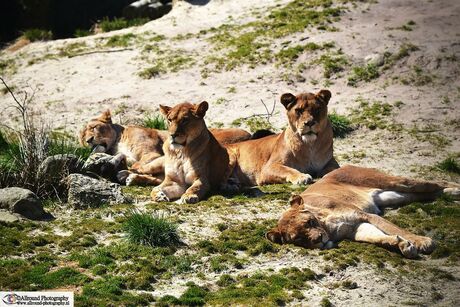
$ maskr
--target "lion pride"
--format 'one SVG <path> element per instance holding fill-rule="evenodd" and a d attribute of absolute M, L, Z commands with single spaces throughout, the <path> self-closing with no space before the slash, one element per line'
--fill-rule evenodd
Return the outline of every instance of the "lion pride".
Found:
<path fill-rule="evenodd" d="M 317 93 L 303 93 L 296 96 L 288 93 L 281 95 L 281 102 L 286 109 L 289 125 L 282 133 L 268 136 L 255 140 L 250 140 L 226 146 L 228 150 L 230 159 L 230 167 L 232 171 L 232 178 L 238 185 L 247 186 L 280 183 L 306 184 L 312 181 L 312 176 L 321 176 L 339 167 L 333 156 L 333 136 L 332 127 L 327 115 L 327 106 L 332 94 L 327 90 L 322 90 Z"/>
<path fill-rule="evenodd" d="M 94 152 L 101 152 L 116 155 L 122 158 L 126 157 L 127 163 L 130 167 L 130 171 L 121 171 L 118 175 L 118 181 L 124 182 L 128 185 L 139 184 L 158 185 L 163 181 L 164 173 L 163 144 L 170 134 L 166 131 L 136 126 L 125 126 L 113 123 L 110 112 L 108 109 L 98 117 L 90 120 L 80 132 L 79 139 L 81 144 L 91 146 Z M 220 143 L 225 144 L 246 140 L 251 138 L 251 134 L 242 129 L 232 128 L 227 129 L 209 129 Z"/>
<path fill-rule="evenodd" d="M 302 193 L 291 198 L 291 207 L 281 215 L 277 226 L 268 232 L 266 236 L 270 241 L 281 244 L 292 244 L 307 248 L 331 248 L 338 242 L 345 239 L 376 244 L 391 249 L 398 250 L 407 258 L 417 257 L 419 253 L 429 254 L 434 250 L 435 244 L 431 238 L 414 234 L 391 223 L 379 215 L 385 207 L 400 207 L 413 202 L 428 201 L 433 200 L 444 192 L 458 198 L 460 194 L 460 189 L 453 187 L 446 188 L 444 185 L 433 182 L 416 180 L 388 175 L 374 169 L 358 167 L 348 165 L 331 172 L 309 187 Z"/>

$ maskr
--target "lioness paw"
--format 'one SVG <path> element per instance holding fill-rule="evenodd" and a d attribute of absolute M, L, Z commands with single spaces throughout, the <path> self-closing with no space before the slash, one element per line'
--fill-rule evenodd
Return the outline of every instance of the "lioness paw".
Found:
<path fill-rule="evenodd" d="M 431 254 L 435 248 L 435 244 L 433 240 L 431 238 L 425 237 L 421 237 L 416 240 L 415 239 L 414 243 L 418 251 L 419 252 L 425 254 Z"/>
<path fill-rule="evenodd" d="M 311 175 L 307 174 L 301 174 L 292 177 L 288 177 L 287 180 L 289 182 L 296 185 L 303 185 L 311 183 L 313 181 L 313 177 Z"/>
<path fill-rule="evenodd" d="M 194 204 L 198 202 L 199 202 L 199 197 L 195 194 L 184 194 L 180 199 L 179 203 L 182 204 Z"/>
<path fill-rule="evenodd" d="M 151 197 L 154 201 L 159 202 L 168 202 L 170 201 L 166 194 L 161 190 L 155 189 L 151 191 Z"/>
<path fill-rule="evenodd" d="M 405 239 L 398 236 L 397 235 L 398 242 L 399 240 L 398 246 L 400 250 L 404 257 L 409 258 L 416 258 L 418 255 L 417 247 L 411 242 Z"/>

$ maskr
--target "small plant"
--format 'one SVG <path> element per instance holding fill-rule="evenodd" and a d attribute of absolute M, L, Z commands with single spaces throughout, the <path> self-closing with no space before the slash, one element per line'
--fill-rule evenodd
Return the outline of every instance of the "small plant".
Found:
<path fill-rule="evenodd" d="M 107 47 L 127 47 L 132 39 L 135 38 L 135 35 L 131 33 L 126 34 L 122 35 L 117 35 L 110 37 L 107 41 L 105 45 Z"/>
<path fill-rule="evenodd" d="M 314 62 L 320 64 L 323 66 L 324 72 L 324 77 L 329 79 L 330 78 L 335 74 L 344 70 L 344 66 L 348 64 L 348 60 L 343 55 L 339 54 L 323 54 L 319 59 Z"/>
<path fill-rule="evenodd" d="M 112 20 L 106 17 L 99 23 L 99 25 L 103 32 L 108 32 L 117 30 L 130 27 L 137 26 L 144 24 L 150 20 L 147 18 L 138 18 L 127 20 L 124 18 L 115 18 Z"/>
<path fill-rule="evenodd" d="M 128 240 L 134 243 L 155 247 L 162 247 L 175 246 L 180 244 L 180 239 L 177 230 L 177 225 L 171 222 L 165 217 L 157 214 L 153 215 L 146 213 L 132 212 L 127 218 L 124 224 L 124 230 L 126 231 Z"/>
<path fill-rule="evenodd" d="M 329 114 L 328 117 L 331 123 L 334 137 L 342 138 L 346 136 L 346 135 L 354 130 L 354 129 L 350 120 L 346 117 L 342 115 L 340 115 L 334 112 L 334 113 Z"/>
<path fill-rule="evenodd" d="M 143 70 L 138 73 L 139 76 L 144 79 L 150 79 L 159 76 L 160 74 L 165 72 L 162 68 L 157 65 L 150 67 Z"/>
<path fill-rule="evenodd" d="M 359 125 L 364 126 L 372 130 L 378 128 L 382 129 L 390 127 L 389 121 L 387 117 L 392 116 L 394 106 L 388 103 L 384 103 L 377 101 L 371 103 L 363 98 L 361 97 L 356 100 L 360 103 L 358 108 L 352 110 L 350 116 L 352 123 Z"/>
<path fill-rule="evenodd" d="M 356 86 L 358 82 L 363 81 L 368 82 L 379 77 L 379 72 L 377 66 L 373 64 L 366 64 L 368 65 L 354 67 L 352 71 L 352 75 L 348 78 L 348 85 L 352 86 Z"/>
<path fill-rule="evenodd" d="M 143 119 L 142 126 L 148 128 L 156 129 L 161 130 L 167 130 L 168 128 L 167 123 L 164 118 L 161 114 L 155 114 L 151 115 L 148 115 Z"/>
<path fill-rule="evenodd" d="M 76 29 L 74 35 L 76 37 L 84 37 L 89 36 L 93 34 L 90 30 L 80 29 Z"/>
<path fill-rule="evenodd" d="M 448 157 L 442 161 L 438 163 L 437 163 L 436 167 L 441 170 L 447 172 L 458 174 L 460 174 L 460 165 L 457 160 L 454 156 L 449 156 L 451 157 Z"/>
<path fill-rule="evenodd" d="M 24 32 L 23 35 L 25 38 L 32 42 L 37 41 L 44 41 L 53 39 L 53 35 L 51 31 L 49 31 L 41 29 L 29 29 Z"/>

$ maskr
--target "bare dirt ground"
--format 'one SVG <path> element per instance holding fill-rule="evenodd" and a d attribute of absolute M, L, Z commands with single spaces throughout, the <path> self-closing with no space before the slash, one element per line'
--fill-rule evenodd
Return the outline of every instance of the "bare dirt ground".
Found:
<path fill-rule="evenodd" d="M 286 126 L 286 117 L 278 99 L 282 93 L 315 92 L 325 87 L 332 92 L 330 111 L 347 116 L 356 128 L 350 135 L 335 140 L 335 154 L 340 163 L 376 167 L 395 174 L 428 179 L 440 179 L 460 182 L 459 175 L 438 171 L 434 166 L 446 157 L 460 155 L 460 2 L 455 0 L 430 1 L 426 0 L 334 1 L 333 7 L 342 7 L 341 13 L 322 23 L 278 35 L 268 32 L 257 33 L 256 38 L 241 36 L 250 32 L 274 10 L 286 7 L 291 1 L 237 0 L 214 0 L 202 5 L 180 1 L 170 14 L 142 26 L 81 38 L 33 43 L 13 52 L 4 49 L 0 54 L 4 79 L 17 90 L 30 86 L 37 87 L 34 103 L 37 112 L 57 130 L 75 135 L 85 121 L 110 108 L 118 121 L 124 123 L 141 123 L 145 115 L 157 112 L 159 104 L 173 105 L 184 101 L 199 102 L 206 99 L 211 105 L 205 119 L 211 127 L 238 125 L 248 128 L 259 128 L 241 118 L 267 113 L 261 100 L 269 107 L 276 101 L 275 113 L 270 117 L 269 128 L 277 130 Z M 210 261 L 214 254 L 202 254 L 200 247 L 178 252 L 198 258 L 186 272 L 177 271 L 158 279 L 149 290 L 143 291 L 134 288 L 133 293 L 150 293 L 157 297 L 168 295 L 179 296 L 186 290 L 189 280 L 217 292 L 220 286 L 215 283 L 225 274 L 235 277 L 257 274 L 273 274 L 284 268 L 310 268 L 318 277 L 300 289 L 286 290 L 290 298 L 282 302 L 294 305 L 324 305 L 391 306 L 403 304 L 455 306 L 460 304 L 460 267 L 457 259 L 424 257 L 414 261 L 404 260 L 398 255 L 383 254 L 392 261 L 382 266 L 353 255 L 360 252 L 348 246 L 340 256 L 282 246 L 276 252 L 251 255 L 244 251 L 235 252 L 244 265 L 217 267 Z M 215 226 L 222 223 L 231 228 L 243 224 L 276 220 L 287 206 L 285 194 L 278 197 L 245 200 L 241 202 L 225 201 L 215 206 L 207 204 L 188 209 L 173 204 L 160 208 L 180 223 L 179 230 L 186 243 L 193 247 L 202 240 L 214 240 L 223 233 Z M 117 214 L 115 208 L 82 214 L 56 208 L 57 223 L 53 227 L 63 226 L 62 232 L 70 231 L 58 221 L 67 218 L 77 221 L 88 216 L 110 217 Z M 0 93 L 1 122 L 14 127 L 18 121 L 9 95 Z M 370 62 L 376 64 L 378 73 L 366 79 L 357 69 Z M 304 48 L 291 57 L 282 55 L 284 50 L 314 42 L 319 48 Z M 98 245 L 107 240 L 120 240 L 119 235 L 102 232 L 97 238 Z M 159 206 L 142 201 L 136 206 L 141 210 L 155 211 Z M 276 299 L 265 301 L 233 301 L 239 304 L 280 303 Z M 336 264 L 348 256 L 354 258 L 346 265 Z M 357 75 L 362 76 L 354 84 L 350 81 Z M 229 302 L 216 300 L 215 305 Z M 251 50 L 246 56 L 243 48 Z"/>

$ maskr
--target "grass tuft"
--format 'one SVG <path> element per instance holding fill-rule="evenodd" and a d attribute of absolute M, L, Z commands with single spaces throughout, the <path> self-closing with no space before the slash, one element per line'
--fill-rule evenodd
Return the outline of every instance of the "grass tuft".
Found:
<path fill-rule="evenodd" d="M 176 246 L 180 244 L 180 239 L 177 230 L 177 225 L 171 222 L 163 216 L 159 215 L 153 215 L 145 213 L 132 212 L 127 218 L 123 226 L 127 234 L 128 239 L 130 242 L 155 247 L 161 247 Z"/>
<path fill-rule="evenodd" d="M 44 41 L 51 40 L 53 39 L 53 35 L 51 31 L 40 29 L 27 29 L 23 34 L 23 36 L 27 39 L 32 42 L 39 41 Z"/>
<path fill-rule="evenodd" d="M 363 81 L 368 82 L 379 77 L 379 72 L 377 66 L 373 64 L 366 64 L 368 65 L 354 67 L 352 71 L 352 75 L 348 78 L 348 85 L 352 86 L 356 86 L 358 82 Z"/>
<path fill-rule="evenodd" d="M 332 113 L 328 115 L 328 117 L 332 125 L 333 133 L 334 137 L 343 138 L 348 134 L 354 130 L 354 129 L 351 122 L 346 116 L 340 115 L 336 113 Z"/>
<path fill-rule="evenodd" d="M 111 20 L 110 19 L 106 17 L 99 24 L 99 25 L 103 32 L 108 32 L 117 30 L 130 27 L 142 25 L 150 21 L 148 18 L 137 18 L 128 20 L 124 18 L 115 18 Z"/>
<path fill-rule="evenodd" d="M 453 173 L 460 174 L 460 165 L 457 160 L 454 156 L 449 156 L 451 157 L 448 157 L 442 161 L 436 164 L 436 167 L 441 170 L 447 172 Z"/>
<path fill-rule="evenodd" d="M 168 128 L 167 122 L 161 114 L 152 114 L 154 115 L 148 114 L 150 115 L 145 116 L 143 120 L 142 125 L 143 127 L 161 130 L 167 130 Z"/>

